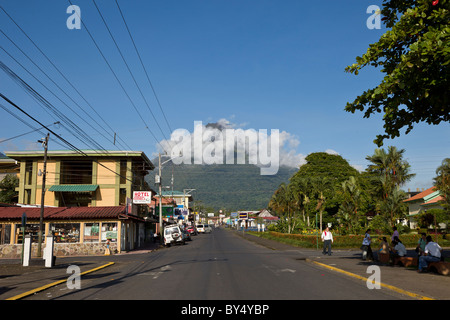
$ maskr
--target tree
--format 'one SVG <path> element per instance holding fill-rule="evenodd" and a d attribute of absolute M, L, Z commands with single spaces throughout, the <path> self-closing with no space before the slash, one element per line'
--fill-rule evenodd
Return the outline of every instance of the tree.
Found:
<path fill-rule="evenodd" d="M 382 67 L 381 71 L 385 74 L 384 78 L 376 88 L 368 89 L 345 107 L 346 112 L 364 111 L 364 117 L 368 118 L 375 113 L 384 113 L 383 120 L 385 133 L 377 136 L 374 141 L 378 147 L 382 146 L 384 139 L 398 137 L 402 128 L 406 127 L 405 135 L 413 129 L 414 124 L 420 122 L 436 125 L 443 121 L 450 121 L 450 96 L 448 92 L 450 84 L 450 0 L 384 0 L 381 13 L 386 27 L 391 29 L 381 36 L 378 42 L 370 45 L 366 53 L 361 57 L 356 57 L 356 62 L 344 69 L 348 72 L 357 75 L 362 68 L 370 65 L 374 67 Z"/>
<path fill-rule="evenodd" d="M 18 198 L 18 192 L 14 190 L 19 186 L 19 180 L 16 175 L 10 174 L 8 174 L 0 183 L 0 202 L 7 203 L 13 203 L 17 202 Z"/>
<path fill-rule="evenodd" d="M 437 176 L 434 179 L 434 183 L 435 187 L 439 190 L 444 200 L 442 205 L 446 214 L 446 221 L 450 221 L 450 158 L 447 158 L 442 161 L 441 165 L 437 168 L 436 173 Z"/>
<path fill-rule="evenodd" d="M 405 160 L 403 160 L 404 149 L 399 150 L 393 146 L 389 146 L 387 152 L 383 149 L 376 149 L 373 155 L 365 158 L 371 162 L 366 170 L 373 179 L 373 184 L 375 185 L 374 194 L 376 201 L 376 206 L 380 214 L 388 221 L 391 226 L 395 225 L 395 220 L 403 218 L 406 208 L 403 202 L 406 196 L 399 188 L 415 175 L 409 172 L 410 164 Z"/>
<path fill-rule="evenodd" d="M 373 156 L 367 156 L 366 159 L 371 162 L 366 170 L 376 176 L 378 181 L 374 182 L 379 184 L 379 192 L 382 198 L 386 198 L 398 187 L 403 185 L 414 177 L 416 175 L 409 172 L 410 166 L 406 160 L 403 160 L 405 149 L 398 150 L 395 146 L 389 146 L 387 152 L 383 149 L 375 149 Z"/>
<path fill-rule="evenodd" d="M 290 183 L 297 192 L 301 192 L 303 196 L 303 206 L 309 226 L 309 218 L 314 216 L 316 212 L 328 222 L 332 222 L 335 217 L 342 201 L 341 196 L 337 191 L 341 188 L 341 183 L 347 180 L 351 176 L 358 176 L 359 172 L 354 168 L 344 159 L 340 155 L 330 154 L 323 152 L 317 152 L 309 155 L 305 158 L 307 162 L 291 177 Z"/>
<path fill-rule="evenodd" d="M 339 221 L 344 227 L 343 232 L 353 233 L 357 233 L 361 227 L 360 223 L 361 213 L 360 209 L 362 200 L 362 193 L 360 188 L 355 177 L 351 176 L 348 180 L 343 182 L 341 188 L 342 188 L 341 192 L 343 196 L 343 201 L 339 209 L 338 214 Z"/>

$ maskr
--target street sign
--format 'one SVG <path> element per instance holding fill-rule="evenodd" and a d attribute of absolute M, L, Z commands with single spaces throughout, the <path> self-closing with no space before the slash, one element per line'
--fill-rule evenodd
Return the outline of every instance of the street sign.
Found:
<path fill-rule="evenodd" d="M 133 203 L 136 204 L 150 204 L 151 202 L 151 192 L 149 191 L 134 191 L 133 194 Z"/>
<path fill-rule="evenodd" d="M 25 211 L 22 216 L 22 228 L 25 228 L 26 227 L 27 217 Z"/>
<path fill-rule="evenodd" d="M 248 219 L 248 213 L 246 212 L 240 212 L 239 215 L 239 219 L 244 220 Z"/>

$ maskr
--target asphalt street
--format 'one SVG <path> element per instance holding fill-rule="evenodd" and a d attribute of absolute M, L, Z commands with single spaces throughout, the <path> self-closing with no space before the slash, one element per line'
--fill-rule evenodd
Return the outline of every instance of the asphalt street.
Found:
<path fill-rule="evenodd" d="M 193 241 L 186 244 L 158 250 L 149 253 L 103 257 L 102 263 L 106 263 L 108 257 L 114 264 L 82 277 L 80 289 L 71 289 L 64 283 L 23 298 L 27 300 L 178 300 L 195 301 L 284 300 L 381 300 L 414 299 L 409 295 L 384 288 L 378 289 L 370 289 L 365 281 L 331 270 L 312 262 L 314 257 L 320 258 L 316 251 L 306 250 L 280 245 L 276 248 L 252 241 L 247 241 L 238 234 L 228 230 L 216 229 L 210 234 L 203 234 L 193 237 Z M 93 257 L 77 258 L 78 263 L 90 261 Z M 348 252 L 336 253 L 335 260 L 341 256 L 349 256 Z M 321 258 L 324 263 L 327 258 Z M 445 280 L 449 279 L 441 276 Z"/>

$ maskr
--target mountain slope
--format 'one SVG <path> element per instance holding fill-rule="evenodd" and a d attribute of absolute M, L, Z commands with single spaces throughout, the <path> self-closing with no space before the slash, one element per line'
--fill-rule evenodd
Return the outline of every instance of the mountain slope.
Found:
<path fill-rule="evenodd" d="M 163 186 L 171 186 L 172 169 L 174 177 L 174 190 L 181 191 L 184 189 L 197 189 L 191 193 L 197 203 L 201 200 L 201 205 L 205 207 L 213 207 L 215 210 L 224 209 L 228 211 L 245 210 L 259 210 L 267 207 L 269 201 L 275 191 L 282 182 L 288 183 L 289 178 L 299 169 L 281 167 L 276 175 L 266 176 L 260 175 L 260 169 L 256 166 L 247 164 L 241 165 L 172 165 L 170 163 L 163 166 L 162 172 Z M 152 187 L 158 190 L 154 183 L 154 175 L 158 172 L 157 168 L 148 175 L 146 179 Z M 157 164 L 157 160 L 153 163 Z"/>

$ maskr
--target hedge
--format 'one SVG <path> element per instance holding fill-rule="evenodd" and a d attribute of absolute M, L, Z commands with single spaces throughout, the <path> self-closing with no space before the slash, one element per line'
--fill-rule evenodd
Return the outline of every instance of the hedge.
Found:
<path fill-rule="evenodd" d="M 323 246 L 320 238 L 315 235 L 289 234 L 271 231 L 262 233 L 254 232 L 248 232 L 254 235 L 300 247 L 309 248 L 317 248 L 317 237 L 319 242 L 319 247 Z M 337 235 L 333 235 L 333 248 L 360 248 L 365 235 L 347 235 L 343 236 Z M 405 235 L 400 235 L 400 239 L 405 246 L 411 248 L 415 248 L 421 236 L 417 234 L 407 234 Z M 372 248 L 378 248 L 380 241 L 384 236 L 390 242 L 391 235 L 371 235 L 372 241 Z M 450 241 L 440 234 L 438 236 L 438 243 L 442 246 L 450 246 Z M 434 241 L 435 241 L 435 235 L 431 235 Z"/>

